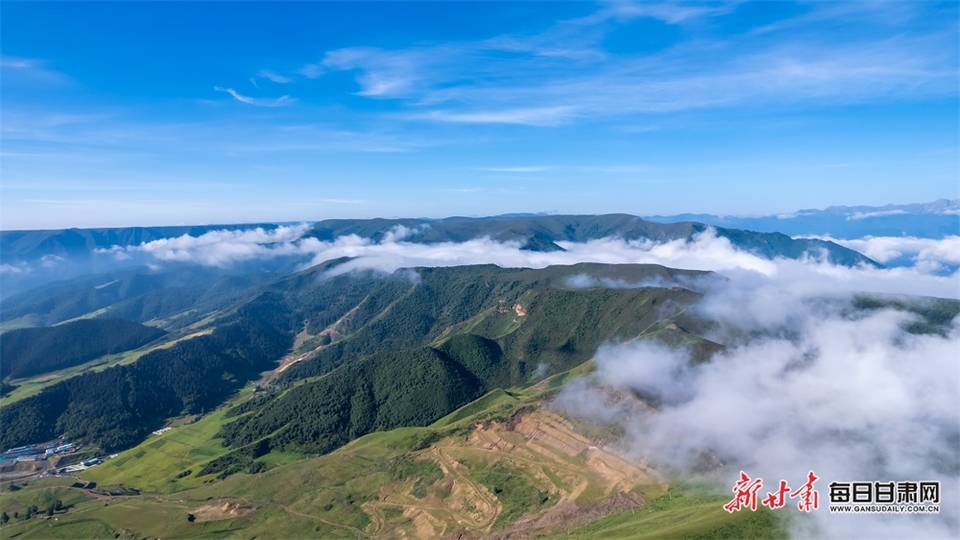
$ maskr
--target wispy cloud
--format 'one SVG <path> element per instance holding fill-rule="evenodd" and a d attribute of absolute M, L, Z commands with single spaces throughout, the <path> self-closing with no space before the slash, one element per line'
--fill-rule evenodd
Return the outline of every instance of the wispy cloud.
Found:
<path fill-rule="evenodd" d="M 321 199 L 321 202 L 332 204 L 351 205 L 357 205 L 366 203 L 366 200 L 356 199 L 342 199 L 330 198 Z"/>
<path fill-rule="evenodd" d="M 801 25 L 804 31 L 740 36 L 735 39 L 720 39 L 701 32 L 667 49 L 634 53 L 608 53 L 602 45 L 606 34 L 626 20 L 649 17 L 674 25 L 733 12 L 739 4 L 634 3 L 618 2 L 606 5 L 592 16 L 555 23 L 554 27 L 535 35 L 501 35 L 478 41 L 390 50 L 369 47 L 340 49 L 327 52 L 317 70 L 355 72 L 362 97 L 403 99 L 409 118 L 437 122 L 555 126 L 592 118 L 642 114 L 660 114 L 694 109 L 773 105 L 862 103 L 954 95 L 957 72 L 957 33 L 946 27 L 924 32 L 877 23 L 855 36 L 835 37 L 829 30 L 829 21 L 844 25 L 856 14 L 822 5 L 809 6 L 811 12 L 823 12 L 820 26 Z"/>
<path fill-rule="evenodd" d="M 551 167 L 543 166 L 515 166 L 513 167 L 485 167 L 477 168 L 474 170 L 495 172 L 518 173 L 529 173 L 544 172 L 552 169 Z"/>
<path fill-rule="evenodd" d="M 293 82 L 293 78 L 280 75 L 270 70 L 262 69 L 257 73 L 257 77 L 267 79 L 275 83 L 281 84 L 285 84 Z"/>
<path fill-rule="evenodd" d="M 867 163 L 859 162 L 847 162 L 843 163 L 832 163 L 812 165 L 809 167 L 812 169 L 816 169 L 820 170 L 825 169 L 836 169 L 859 168 L 864 167 L 868 165 Z"/>
<path fill-rule="evenodd" d="M 308 63 L 301 67 L 297 72 L 302 75 L 310 79 L 316 79 L 320 77 L 325 71 L 322 65 L 317 63 Z"/>
<path fill-rule="evenodd" d="M 5 56 L 0 56 L 0 71 L 2 71 L 5 84 L 20 83 L 39 85 L 62 84 L 71 81 L 69 76 L 48 67 L 48 62 L 40 59 Z"/>
<path fill-rule="evenodd" d="M 16 265 L 17 266 L 4 263 L 0 265 L 0 274 L 21 274 L 30 273 L 31 269 L 24 263 Z"/>
<path fill-rule="evenodd" d="M 598 18 L 609 19 L 629 19 L 645 17 L 660 20 L 669 24 L 678 24 L 690 20 L 726 14 L 734 10 L 738 2 L 724 2 L 715 4 L 683 2 L 647 2 L 615 1 L 609 3 L 597 14 Z"/>
<path fill-rule="evenodd" d="M 229 94 L 238 101 L 246 104 L 263 107 L 274 107 L 285 106 L 293 103 L 295 100 L 286 95 L 282 96 L 278 98 L 270 99 L 254 98 L 240 94 L 231 88 L 226 88 L 215 86 L 214 91 L 224 92 Z"/>
<path fill-rule="evenodd" d="M 404 153 L 418 150 L 432 144 L 427 140 L 412 136 L 402 137 L 394 133 L 385 131 L 354 131 L 316 124 L 277 125 L 262 132 L 259 139 L 254 143 L 230 144 L 228 151 L 232 153 L 252 153 L 256 154 L 274 152 L 350 152 L 373 153 Z"/>
<path fill-rule="evenodd" d="M 444 63 L 451 51 L 445 47 L 438 47 L 431 50 L 415 49 L 400 51 L 388 51 L 381 49 L 364 47 L 333 50 L 326 53 L 321 63 L 322 67 L 329 70 L 349 71 L 354 70 L 358 71 L 357 80 L 361 87 L 358 95 L 377 98 L 409 95 L 414 89 L 415 85 L 421 82 L 420 78 L 424 73 L 424 68 L 432 65 Z"/>
<path fill-rule="evenodd" d="M 0 68 L 17 69 L 28 69 L 38 67 L 39 62 L 37 60 L 22 58 L 4 56 L 6 57 L 0 57 Z"/>
<path fill-rule="evenodd" d="M 447 110 L 435 110 L 420 114 L 409 115 L 409 118 L 454 123 L 479 124 L 512 124 L 536 126 L 556 126 L 567 122 L 575 116 L 576 110 L 574 106 L 557 106 L 553 107 L 526 108 L 489 111 L 455 112 Z"/>
<path fill-rule="evenodd" d="M 847 216 L 847 220 L 858 220 L 870 218 L 902 214 L 906 212 L 902 209 L 891 209 L 893 210 L 888 210 L 868 212 L 857 212 Z"/>

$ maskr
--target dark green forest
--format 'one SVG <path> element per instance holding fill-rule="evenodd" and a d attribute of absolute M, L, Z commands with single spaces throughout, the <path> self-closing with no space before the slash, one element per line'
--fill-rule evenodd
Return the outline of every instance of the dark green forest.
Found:
<path fill-rule="evenodd" d="M 5 378 L 20 378 L 54 371 L 81 364 L 106 354 L 118 353 L 139 347 L 166 334 L 163 330 L 119 319 L 85 319 L 51 327 L 18 329 L 5 332 L 0 339 L 0 374 Z"/>
<path fill-rule="evenodd" d="M 586 361 L 604 340 L 633 337 L 700 298 L 698 293 L 679 288 L 570 289 L 569 277 L 585 272 L 617 279 L 668 279 L 700 275 L 656 266 L 579 265 L 541 269 L 505 269 L 491 265 L 403 270 L 391 275 L 360 271 L 331 276 L 326 272 L 345 261 L 339 259 L 261 287 L 258 294 L 222 310 L 212 334 L 185 340 L 169 348 L 151 352 L 134 363 L 68 379 L 2 409 L 0 419 L 5 427 L 0 446 L 10 447 L 63 434 L 111 450 L 133 445 L 171 416 L 212 410 L 242 385 L 270 369 L 291 349 L 297 331 L 317 332 L 339 321 L 338 339 L 284 372 L 277 389 L 296 386 L 277 400 L 264 403 L 257 415 L 246 415 L 224 434 L 229 445 L 241 447 L 270 437 L 270 445 L 307 452 L 326 452 L 368 431 L 428 423 L 494 388 L 526 384 Z M 517 315 L 514 305 L 522 301 L 526 315 Z M 300 380 L 324 375 L 319 381 L 299 385 Z"/>
<path fill-rule="evenodd" d="M 287 313 L 275 295 L 264 294 L 245 304 L 211 334 L 179 342 L 172 347 L 151 352 L 132 364 L 113 367 L 99 372 L 89 372 L 48 387 L 38 394 L 3 407 L 0 411 L 0 447 L 7 448 L 53 438 L 62 434 L 71 439 L 92 443 L 107 451 L 125 448 L 137 443 L 171 416 L 207 412 L 217 407 L 232 393 L 265 370 L 272 368 L 277 360 L 292 344 L 292 334 L 283 330 L 290 327 Z"/>
<path fill-rule="evenodd" d="M 222 430 L 223 444 L 237 449 L 209 465 L 204 473 L 229 473 L 250 468 L 259 452 L 272 449 L 310 453 L 327 453 L 370 431 L 429 424 L 490 390 L 531 384 L 551 374 L 564 371 L 589 359 L 602 342 L 662 331 L 670 319 L 701 331 L 703 323 L 682 314 L 683 308 L 699 300 L 700 294 L 686 289 L 654 287 L 569 289 L 566 285 L 571 274 L 598 268 L 586 266 L 523 270 L 482 266 L 457 268 L 417 269 L 420 280 L 403 280 L 393 277 L 377 284 L 352 313 L 347 336 L 285 372 L 275 397 L 260 397 L 227 413 L 240 417 Z M 703 346 L 708 353 L 721 347 L 678 330 L 684 336 L 675 342 L 677 346 Z M 634 279 L 655 269 L 633 267 Z M 310 383 L 296 384 L 305 377 L 320 377 Z M 514 306 L 523 304 L 521 316 Z"/>
<path fill-rule="evenodd" d="M 464 344 L 455 348 L 470 359 L 463 361 L 440 350 L 427 347 L 392 353 L 379 353 L 340 367 L 316 381 L 293 388 L 277 399 L 270 401 L 254 413 L 242 416 L 236 421 L 226 425 L 221 434 L 226 445 L 244 446 L 269 436 L 271 447 L 311 453 L 327 453 L 355 438 L 373 431 L 386 430 L 402 426 L 424 426 L 480 396 L 492 387 L 502 357 L 496 344 L 474 336 L 458 338 Z M 466 361 L 473 365 L 475 372 L 465 366 Z M 487 373 L 489 380 L 481 378 Z"/>

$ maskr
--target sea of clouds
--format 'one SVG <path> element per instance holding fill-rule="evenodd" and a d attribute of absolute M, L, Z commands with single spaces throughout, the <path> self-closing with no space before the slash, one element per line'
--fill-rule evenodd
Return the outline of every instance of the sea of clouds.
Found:
<path fill-rule="evenodd" d="M 770 260 L 737 248 L 727 239 L 708 229 L 690 240 L 680 239 L 667 242 L 605 238 L 582 243 L 556 242 L 566 251 L 540 252 L 522 250 L 520 242 L 500 242 L 484 237 L 462 242 L 419 243 L 406 240 L 412 231 L 402 226 L 396 227 L 378 241 L 353 235 L 342 236 L 329 242 L 306 236 L 308 225 L 281 226 L 273 230 L 213 231 L 197 237 L 185 236 L 148 242 L 137 246 L 119 247 L 98 251 L 102 255 L 120 259 L 141 256 L 160 262 L 188 262 L 212 266 L 226 266 L 239 262 L 288 256 L 298 256 L 310 259 L 304 267 L 342 257 L 354 258 L 333 271 L 339 273 L 363 269 L 372 269 L 389 273 L 401 268 L 424 266 L 451 266 L 488 263 L 506 267 L 541 268 L 552 265 L 585 262 L 610 263 L 649 263 L 678 268 L 714 271 L 743 280 L 761 282 L 765 279 L 790 284 L 789 290 L 822 292 L 857 290 L 869 292 L 913 294 L 951 298 L 960 298 L 958 272 L 943 273 L 946 266 L 960 264 L 960 236 L 928 242 L 910 238 L 887 238 L 882 245 L 879 238 L 863 240 L 880 263 L 916 252 L 915 264 L 880 269 L 865 267 L 853 268 L 831 264 L 819 258 Z M 855 241 L 843 241 L 856 250 Z"/>
<path fill-rule="evenodd" d="M 808 286 L 797 290 L 777 279 L 734 279 L 704 283 L 705 300 L 698 306 L 699 314 L 722 323 L 711 337 L 727 347 L 705 364 L 692 364 L 684 351 L 645 341 L 602 347 L 596 354 L 594 379 L 567 386 L 553 403 L 563 411 L 605 423 L 616 422 L 626 429 L 623 449 L 639 458 L 687 474 L 704 466 L 704 453 L 714 456 L 707 464 L 721 483 L 731 490 L 741 471 L 764 481 L 760 499 L 785 479 L 794 490 L 802 485 L 811 469 L 819 477 L 820 509 L 793 522 L 795 537 L 866 538 L 956 538 L 960 533 L 958 506 L 960 499 L 960 325 L 956 319 L 942 334 L 911 335 L 904 328 L 916 317 L 890 308 L 865 312 L 852 309 L 853 285 L 846 294 L 835 283 L 830 294 L 823 295 Z M 832 514 L 827 510 L 830 481 L 941 481 L 941 513 L 934 515 Z M 609 386 L 628 387 L 657 405 L 657 412 L 627 407 L 609 399 Z M 797 512 L 794 499 L 783 512 Z"/>

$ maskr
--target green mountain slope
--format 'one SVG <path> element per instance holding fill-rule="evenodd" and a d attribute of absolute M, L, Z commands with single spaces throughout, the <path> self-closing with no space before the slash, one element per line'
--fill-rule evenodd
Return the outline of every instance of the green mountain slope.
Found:
<path fill-rule="evenodd" d="M 571 289 L 570 279 L 588 272 L 633 281 L 690 278 L 704 273 L 669 270 L 658 266 L 627 265 L 614 267 L 587 264 L 537 270 L 500 268 L 493 265 L 402 270 L 391 276 L 367 272 L 330 275 L 341 261 L 332 261 L 260 288 L 255 294 L 224 309 L 206 326 L 214 331 L 147 354 L 133 363 L 84 374 L 44 388 L 40 393 L 5 406 L 0 412 L 5 429 L 0 440 L 0 447 L 16 446 L 63 434 L 113 450 L 135 443 L 170 416 L 213 409 L 240 385 L 277 366 L 277 361 L 296 344 L 295 335 L 317 336 L 336 323 L 336 338 L 282 373 L 279 381 L 288 386 L 303 378 L 330 373 L 329 379 L 297 392 L 308 393 L 317 403 L 304 399 L 301 405 L 329 411 L 335 422 L 322 428 L 332 442 L 318 442 L 312 427 L 295 435 L 289 430 L 277 444 L 326 452 L 367 431 L 430 422 L 487 390 L 500 386 L 521 384 L 570 367 L 587 359 L 604 339 L 633 337 L 672 311 L 656 315 L 667 299 L 680 305 L 696 301 L 698 294 L 679 288 Z M 449 356 L 452 349 L 428 348 L 433 342 L 468 332 L 496 341 L 508 360 L 494 368 L 474 363 L 490 352 L 462 352 L 469 360 Z M 372 364 L 396 367 L 395 388 L 371 387 L 372 394 L 355 393 L 358 380 L 374 380 L 360 370 Z M 417 393 L 447 397 L 422 413 L 397 404 Z M 239 444 L 271 436 L 274 424 L 265 421 L 237 439 Z M 524 316 L 505 308 L 524 301 L 536 316 Z M 426 374 L 416 383 L 405 364 L 421 366 Z M 289 400 L 271 409 L 288 413 Z M 478 326 L 475 331 L 460 331 L 463 324 Z M 372 403 L 376 413 L 363 413 Z M 601 332 L 587 331 L 603 324 Z M 342 410 L 351 411 L 345 422 Z M 505 333 L 505 325 L 517 327 Z"/>
<path fill-rule="evenodd" d="M 689 278 L 703 273 L 675 271 L 655 266 L 582 264 L 534 270 L 505 269 L 493 266 L 415 269 L 417 280 L 405 274 L 381 280 L 357 305 L 337 342 L 320 347 L 314 358 L 302 360 L 283 373 L 281 388 L 308 376 L 320 378 L 297 386 L 273 399 L 235 412 L 244 416 L 223 429 L 224 443 L 238 449 L 205 471 L 221 473 L 241 470 L 269 448 L 324 454 L 361 435 L 397 427 L 426 425 L 492 389 L 526 385 L 585 362 L 603 342 L 649 336 L 685 334 L 676 344 L 701 348 L 704 355 L 720 347 L 680 328 L 701 328 L 703 324 L 683 312 L 700 298 L 700 294 L 679 287 L 571 288 L 571 280 L 587 275 L 638 283 L 644 280 Z"/>
<path fill-rule="evenodd" d="M 297 460 L 276 452 L 260 457 L 270 470 L 238 473 L 220 481 L 198 473 L 203 454 L 220 451 L 206 437 L 231 420 L 218 413 L 160 435 L 82 474 L 84 481 L 71 488 L 69 480 L 36 480 L 0 502 L 9 516 L 20 510 L 21 518 L 9 522 L 4 534 L 47 537 L 114 536 L 122 538 L 169 537 L 476 538 L 487 534 L 493 537 L 750 538 L 786 538 L 786 526 L 781 513 L 765 511 L 729 514 L 721 508 L 730 496 L 711 487 L 667 480 L 641 462 L 627 459 L 582 433 L 579 427 L 551 410 L 547 404 L 554 389 L 587 371 L 585 366 L 531 388 L 494 391 L 430 425 L 368 434 L 325 456 Z M 71 504 L 66 510 L 56 512 L 57 520 L 22 519 L 23 510 L 33 504 L 44 505 L 56 498 Z M 87 480 L 98 484 L 93 490 L 82 487 Z"/>
<path fill-rule="evenodd" d="M 674 287 L 642 287 L 609 289 L 598 285 L 587 289 L 575 287 L 576 278 L 587 275 L 624 284 L 669 284 L 709 274 L 702 272 L 669 269 L 656 265 L 608 265 L 584 263 L 540 269 L 515 269 L 486 265 L 440 268 L 421 268 L 398 272 L 387 278 L 373 274 L 341 275 L 328 282 L 342 292 L 336 298 L 358 300 L 353 307 L 344 301 L 332 315 L 324 309 L 315 315 L 303 304 L 305 299 L 328 292 L 322 283 L 301 286 L 303 276 L 288 284 L 298 293 L 289 296 L 291 303 L 300 303 L 308 326 L 315 329 L 323 326 L 311 322 L 318 314 L 329 324 L 356 308 L 341 324 L 340 338 L 284 372 L 282 379 L 288 382 L 325 373 L 347 361 L 383 350 L 394 350 L 426 346 L 441 337 L 470 332 L 496 340 L 519 328 L 520 321 L 534 321 L 513 339 L 503 342 L 505 352 L 518 358 L 516 378 L 529 377 L 542 361 L 558 364 L 550 372 L 563 371 L 587 359 L 604 340 L 619 336 L 630 339 L 660 316 L 671 316 L 667 300 L 686 306 L 700 298 L 695 292 Z M 535 314 L 525 318 L 514 310 L 519 302 L 522 310 L 533 309 Z M 358 279 L 364 280 L 362 289 L 357 292 Z"/>
<path fill-rule="evenodd" d="M 208 311 L 221 307 L 226 303 L 236 299 L 252 288 L 264 283 L 274 276 L 252 273 L 243 275 L 229 274 L 213 269 L 189 266 L 168 268 L 156 271 L 144 267 L 90 275 L 51 284 L 6 298 L 2 302 L 0 321 L 9 321 L 20 318 L 30 318 L 32 325 L 52 325 L 78 317 L 91 317 L 120 318 L 137 322 L 145 322 L 168 317 L 193 309 Z"/>
<path fill-rule="evenodd" d="M 106 354 L 116 353 L 139 347 L 162 336 L 167 333 L 162 330 L 119 319 L 98 319 L 94 320 L 80 320 L 54 327 L 18 329 L 4 333 L 0 339 L 0 374 L 5 378 L 19 378 L 58 370 L 79 364 Z"/>
<path fill-rule="evenodd" d="M 223 319 L 212 333 L 181 341 L 168 348 L 154 350 L 132 364 L 120 365 L 97 372 L 88 372 L 45 388 L 40 393 L 0 408 L 0 447 L 8 448 L 51 439 L 62 434 L 71 439 L 93 444 L 107 451 L 126 448 L 139 442 L 151 431 L 160 427 L 167 418 L 183 414 L 201 413 L 216 408 L 232 393 L 265 370 L 271 368 L 292 342 L 292 335 L 281 330 L 289 326 L 283 307 L 269 295 L 260 295 Z"/>
<path fill-rule="evenodd" d="M 188 383 L 124 387 L 124 392 L 156 391 L 155 397 L 186 389 L 195 401 L 175 401 L 162 413 L 229 401 L 229 407 L 145 441 L 81 475 L 99 485 L 94 491 L 61 479 L 33 481 L 0 500 L 7 514 L 60 500 L 70 503 L 68 510 L 53 510 L 57 519 L 16 519 L 5 525 L 3 536 L 70 537 L 398 537 L 721 538 L 784 538 L 788 530 L 781 511 L 726 513 L 721 506 L 730 499 L 729 486 L 692 485 L 683 479 L 664 477 L 639 459 L 628 459 L 612 450 L 617 431 L 568 419 L 549 405 L 554 391 L 590 370 L 589 362 L 560 373 L 596 340 L 656 339 L 700 352 L 705 359 L 718 345 L 700 338 L 711 326 L 690 314 L 700 295 L 671 283 L 696 275 L 657 267 L 586 265 L 529 270 L 482 267 L 405 271 L 391 277 L 367 273 L 329 277 L 334 263 L 277 282 L 227 311 L 199 352 L 206 356 L 218 347 L 229 355 Z M 944 332 L 960 308 L 957 301 L 863 296 L 850 304 L 851 314 L 889 307 L 916 313 L 918 319 L 905 321 L 911 332 Z M 259 392 L 233 392 L 258 369 L 275 366 L 279 355 L 320 336 L 328 338 L 277 377 L 262 379 Z M 71 417 L 97 426 L 107 420 L 82 400 Z M 345 352 L 336 366 L 323 366 L 310 359 L 339 344 Z M 300 364 L 323 367 L 306 379 L 286 375 Z M 413 300 L 433 294 L 448 306 L 420 306 Z M 385 336 L 383 350 L 352 343 Z M 106 379 L 90 393 L 109 396 L 107 385 L 120 379 Z M 218 377 L 224 381 L 213 393 L 200 393 Z M 226 367 L 249 361 L 249 368 L 237 374 Z M 145 369 L 171 357 L 143 358 Z M 134 381 L 148 380 L 133 371 L 117 372 Z M 124 414 L 138 413 L 137 408 L 119 409 Z M 111 397 L 99 406 L 114 407 Z"/>

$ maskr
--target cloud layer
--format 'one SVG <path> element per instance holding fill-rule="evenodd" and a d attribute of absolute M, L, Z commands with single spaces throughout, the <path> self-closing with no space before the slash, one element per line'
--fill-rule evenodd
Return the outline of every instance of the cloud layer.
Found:
<path fill-rule="evenodd" d="M 955 271 L 960 264 L 960 236 L 953 235 L 940 239 L 920 238 L 911 236 L 895 237 L 884 236 L 880 237 L 868 236 L 860 239 L 840 240 L 829 237 L 821 237 L 821 239 L 832 241 L 841 245 L 860 252 L 874 260 L 887 265 L 917 266 L 931 273 L 946 270 Z"/>
<path fill-rule="evenodd" d="M 701 313 L 714 320 L 724 316 L 726 332 L 711 337 L 728 346 L 708 363 L 692 366 L 684 353 L 649 341 L 601 348 L 596 357 L 596 384 L 584 382 L 566 387 L 554 404 L 571 414 L 605 422 L 617 422 L 626 427 L 625 448 L 639 458 L 683 471 L 714 469 L 729 490 L 742 470 L 764 482 L 761 498 L 782 479 L 797 489 L 811 469 L 819 476 L 820 509 L 794 522 L 797 537 L 815 536 L 857 538 L 957 537 L 960 529 L 957 501 L 960 494 L 960 382 L 958 378 L 960 327 L 955 319 L 945 335 L 911 335 L 903 330 L 913 317 L 890 309 L 857 314 L 851 307 L 850 295 L 837 295 L 829 302 L 812 290 L 800 295 L 785 280 L 757 290 L 751 281 L 734 280 L 710 286 Z M 828 513 L 828 484 L 833 481 L 915 481 L 940 480 L 942 508 L 939 515 L 851 515 Z M 628 387 L 658 404 L 659 413 L 610 401 L 610 387 Z"/>
<path fill-rule="evenodd" d="M 765 259 L 737 248 L 725 238 L 718 237 L 710 230 L 688 241 L 680 239 L 668 242 L 628 241 L 617 238 L 605 238 L 582 243 L 559 243 L 566 251 L 544 253 L 521 250 L 519 242 L 498 242 L 485 237 L 457 243 L 449 242 L 426 244 L 405 241 L 406 229 L 396 228 L 379 242 L 353 235 L 343 236 L 329 242 L 303 237 L 309 227 L 301 225 L 280 227 L 272 231 L 213 231 L 198 237 L 185 236 L 146 243 L 136 246 L 109 250 L 114 256 L 121 257 L 143 254 L 160 261 L 190 262 L 221 267 L 239 261 L 287 256 L 309 257 L 310 265 L 341 257 L 354 258 L 332 271 L 340 273 L 361 269 L 374 269 L 388 273 L 404 267 L 494 264 L 505 267 L 541 268 L 551 265 L 585 262 L 610 263 L 647 263 L 679 268 L 715 271 L 751 284 L 757 289 L 789 283 L 789 295 L 837 293 L 859 290 L 867 292 L 922 295 L 953 298 L 960 298 L 960 283 L 957 272 L 943 274 L 943 264 L 954 260 L 949 239 L 945 240 L 939 251 L 931 248 L 915 265 L 886 269 L 842 267 L 817 260 Z"/>

